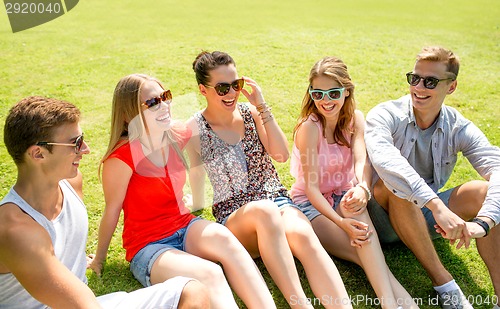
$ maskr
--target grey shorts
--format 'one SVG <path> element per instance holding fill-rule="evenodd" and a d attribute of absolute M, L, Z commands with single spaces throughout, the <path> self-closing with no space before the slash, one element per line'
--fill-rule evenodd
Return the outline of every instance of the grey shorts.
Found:
<path fill-rule="evenodd" d="M 304 214 L 308 219 L 310 221 L 311 221 L 317 217 L 322 214 L 308 201 L 306 201 L 298 206 L 299 208 Z M 333 202 L 333 209 L 336 210 L 341 200 L 347 191 L 343 191 L 341 195 L 332 194 Z"/>
<path fill-rule="evenodd" d="M 193 223 L 201 219 L 200 217 L 196 217 L 191 220 L 187 226 L 178 230 L 172 235 L 160 240 L 150 243 L 140 250 L 132 259 L 130 265 L 130 269 L 136 279 L 145 287 L 151 286 L 150 277 L 153 264 L 159 256 L 168 250 L 175 249 L 182 251 L 185 251 L 185 244 L 187 232 Z"/>
<path fill-rule="evenodd" d="M 401 240 L 400 239 L 394 230 L 391 224 L 388 214 L 384 208 L 378 204 L 376 200 L 373 197 L 368 203 L 367 207 L 372 221 L 377 232 L 379 239 L 381 243 L 393 243 Z M 432 239 L 438 238 L 442 235 L 436 233 L 434 226 L 436 223 L 431 211 L 426 207 L 422 207 L 422 212 L 427 223 L 429 233 Z M 449 199 L 452 193 L 455 188 L 452 188 L 437 194 L 446 206 L 449 207 Z"/>

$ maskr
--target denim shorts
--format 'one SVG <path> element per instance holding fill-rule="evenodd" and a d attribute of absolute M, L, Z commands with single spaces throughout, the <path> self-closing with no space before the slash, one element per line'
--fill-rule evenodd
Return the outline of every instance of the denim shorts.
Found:
<path fill-rule="evenodd" d="M 310 200 L 305 202 L 299 205 L 299 208 L 304 214 L 308 219 L 310 221 L 311 221 L 320 215 L 323 215 L 311 204 Z M 333 203 L 333 209 L 336 210 L 341 200 L 347 191 L 343 191 L 341 195 L 337 195 L 333 193 L 332 192 Z"/>
<path fill-rule="evenodd" d="M 293 203 L 293 201 L 288 197 L 282 196 L 276 197 L 273 201 L 278 207 L 280 210 L 286 207 L 293 207 L 300 210 L 299 206 Z"/>
<path fill-rule="evenodd" d="M 400 239 L 392 227 L 388 214 L 384 208 L 378 204 L 376 200 L 373 197 L 368 203 L 367 207 L 372 221 L 376 230 L 381 243 L 393 243 L 401 240 Z M 436 223 L 431 210 L 426 207 L 422 207 L 421 209 L 427 224 L 429 233 L 432 239 L 439 238 L 441 235 L 435 231 L 434 226 Z M 452 188 L 437 194 L 446 206 L 449 207 L 449 199 L 455 188 Z"/>
<path fill-rule="evenodd" d="M 299 206 L 298 206 L 295 204 L 293 202 L 289 197 L 283 196 L 279 196 L 272 200 L 272 201 L 276 204 L 281 211 L 282 208 L 289 207 L 293 207 L 299 210 L 300 210 Z M 224 225 L 226 224 L 227 220 L 230 215 L 228 215 L 222 220 L 221 224 Z"/>
<path fill-rule="evenodd" d="M 130 265 L 130 269 L 136 279 L 145 287 L 151 286 L 150 277 L 152 267 L 157 258 L 162 254 L 168 250 L 174 249 L 182 251 L 185 251 L 185 244 L 187 232 L 193 223 L 203 218 L 196 217 L 191 220 L 187 226 L 178 230 L 172 235 L 160 240 L 150 243 L 140 250 L 132 259 Z"/>

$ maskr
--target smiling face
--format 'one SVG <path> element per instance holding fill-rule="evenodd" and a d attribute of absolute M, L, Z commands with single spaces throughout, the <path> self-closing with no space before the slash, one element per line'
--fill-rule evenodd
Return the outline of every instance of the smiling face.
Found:
<path fill-rule="evenodd" d="M 314 103 L 319 113 L 323 115 L 325 119 L 334 118 L 338 118 L 340 112 L 344 104 L 346 96 L 349 96 L 349 92 L 346 88 L 339 99 L 334 100 L 330 100 L 327 94 L 324 95 L 322 100 L 314 101 Z M 342 88 L 342 85 L 341 85 L 331 77 L 325 75 L 321 75 L 313 78 L 311 85 L 313 89 L 321 90 L 325 91 L 334 88 Z"/>
<path fill-rule="evenodd" d="M 44 170 L 49 174 L 57 173 L 57 179 L 65 179 L 72 178 L 77 176 L 79 164 L 84 154 L 90 153 L 90 149 L 84 140 L 82 147 L 78 153 L 75 152 L 75 147 L 73 146 L 53 145 L 50 153 L 45 147 L 39 146 L 43 156 L 46 160 L 44 163 Z M 57 143 L 70 144 L 75 143 L 76 138 L 82 134 L 82 131 L 78 123 L 66 123 L 56 128 L 49 142 Z"/>
<path fill-rule="evenodd" d="M 144 105 L 141 105 L 141 110 L 143 114 L 146 127 L 150 134 L 154 134 L 156 132 L 163 132 L 171 127 L 171 113 L 170 106 L 171 102 L 167 101 L 163 101 L 157 105 L 150 108 Z M 148 80 L 142 86 L 140 90 L 140 100 L 141 104 L 153 98 L 158 97 L 165 91 L 158 83 L 154 81 Z"/>
<path fill-rule="evenodd" d="M 423 80 L 422 80 L 415 86 L 410 86 L 410 92 L 414 111 L 417 116 L 422 115 L 427 115 L 438 116 L 446 95 L 453 93 L 456 89 L 457 81 L 448 80 L 440 81 L 434 89 L 425 88 L 423 84 Z M 445 63 L 441 62 L 425 60 L 418 60 L 416 63 L 412 72 L 422 77 L 434 77 L 438 79 L 445 79 L 450 77 L 450 73 L 447 72 L 447 67 Z"/>
<path fill-rule="evenodd" d="M 209 105 L 219 106 L 217 107 L 223 109 L 230 111 L 234 111 L 241 91 L 235 91 L 231 86 L 228 93 L 223 96 L 219 96 L 214 88 L 218 83 L 231 83 L 239 78 L 234 64 L 230 64 L 228 65 L 221 65 L 214 69 L 209 72 L 210 78 L 208 87 L 202 84 L 199 85 L 200 92 L 205 96 Z"/>

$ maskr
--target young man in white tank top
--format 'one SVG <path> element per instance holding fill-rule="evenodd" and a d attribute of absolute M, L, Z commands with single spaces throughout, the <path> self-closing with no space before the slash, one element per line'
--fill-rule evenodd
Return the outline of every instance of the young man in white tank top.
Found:
<path fill-rule="evenodd" d="M 18 178 L 11 190 L 0 203 L 0 308 L 208 308 L 209 301 L 205 286 L 189 278 L 177 277 L 160 284 L 129 293 L 121 292 L 106 295 L 97 298 L 86 284 L 87 257 L 85 253 L 88 225 L 87 212 L 82 200 L 82 176 L 78 169 L 79 163 L 84 154 L 88 154 L 90 149 L 83 139 L 83 134 L 79 125 L 80 112 L 73 104 L 59 100 L 41 97 L 29 97 L 17 103 L 10 111 L 7 117 L 4 130 L 4 142 L 18 169 Z"/>

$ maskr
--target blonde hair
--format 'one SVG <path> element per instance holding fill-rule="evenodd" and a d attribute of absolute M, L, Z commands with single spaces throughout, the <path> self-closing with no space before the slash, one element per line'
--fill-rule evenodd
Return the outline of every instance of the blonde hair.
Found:
<path fill-rule="evenodd" d="M 416 57 L 416 62 L 423 60 L 431 61 L 436 62 L 440 62 L 445 64 L 447 68 L 447 72 L 453 74 L 453 78 L 456 79 L 458 75 L 459 71 L 459 58 L 452 51 L 439 46 L 430 46 L 428 47 L 424 47 Z"/>
<path fill-rule="evenodd" d="M 132 74 L 122 78 L 115 87 L 112 105 L 112 110 L 110 139 L 107 150 L 100 163 L 99 170 L 99 175 L 104 161 L 117 149 L 131 140 L 137 139 L 144 135 L 147 125 L 144 121 L 141 108 L 140 91 L 142 87 L 146 82 L 151 81 L 155 82 L 163 89 L 165 89 L 161 82 L 155 78 L 144 74 Z M 165 135 L 169 144 L 172 145 L 177 154 L 181 159 L 187 170 L 188 165 L 184 156 L 178 144 L 179 138 L 177 130 L 180 127 L 172 125 L 170 129 L 165 132 Z M 131 122 L 140 121 L 140 125 L 136 125 L 130 126 Z M 142 117 L 137 117 L 139 115 Z"/>
<path fill-rule="evenodd" d="M 347 71 L 347 67 L 343 61 L 335 57 L 326 57 L 316 62 L 312 68 L 309 75 L 309 85 L 303 98 L 301 111 L 298 120 L 298 122 L 293 131 L 294 136 L 299 127 L 306 121 L 311 114 L 315 115 L 322 125 L 323 129 L 323 137 L 326 138 L 325 127 L 326 121 L 323 115 L 318 110 L 314 102 L 309 94 L 309 89 L 312 85 L 313 80 L 320 76 L 325 76 L 334 80 L 348 91 L 349 95 L 345 97 L 344 105 L 340 111 L 337 125 L 334 131 L 334 141 L 339 144 L 350 148 L 350 144 L 344 134 L 345 132 L 352 133 L 350 129 L 350 125 L 354 115 L 355 108 L 354 89 L 355 87 Z"/>

